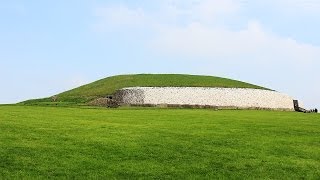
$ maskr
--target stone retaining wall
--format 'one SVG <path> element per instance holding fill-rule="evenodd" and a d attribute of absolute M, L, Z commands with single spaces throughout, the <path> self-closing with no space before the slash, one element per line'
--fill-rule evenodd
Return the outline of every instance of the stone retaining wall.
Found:
<path fill-rule="evenodd" d="M 294 111 L 293 103 L 293 99 L 287 95 L 275 91 L 258 89 L 238 88 L 216 88 L 194 87 L 132 87 L 130 88 L 125 88 L 118 91 L 115 95 L 115 97 L 120 104 L 127 105 L 187 105 L 202 106 L 223 107 L 227 107 L 249 109 L 272 109 L 287 110 Z"/>

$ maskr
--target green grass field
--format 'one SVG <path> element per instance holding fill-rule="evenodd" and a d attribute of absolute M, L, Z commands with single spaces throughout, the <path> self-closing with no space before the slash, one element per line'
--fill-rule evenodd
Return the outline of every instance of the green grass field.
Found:
<path fill-rule="evenodd" d="M 164 179 L 168 178 L 177 179 L 201 179 L 205 178 L 246 179 L 296 179 L 300 178 L 313 179 L 320 179 L 320 116 L 316 114 L 307 114 L 291 112 L 253 111 L 244 110 L 240 111 L 225 110 L 221 111 L 194 109 L 102 109 L 20 106 L 0 106 L 0 179 L 71 178 L 79 179 L 96 178 Z"/>
<path fill-rule="evenodd" d="M 121 88 L 130 87 L 215 87 L 238 88 L 247 88 L 266 89 L 266 88 L 244 82 L 239 81 L 225 78 L 210 76 L 189 75 L 177 74 L 138 74 L 136 75 L 121 75 L 109 77 L 97 81 L 59 94 L 57 95 L 58 99 L 58 103 L 53 103 L 56 104 L 62 105 L 81 104 L 86 103 L 94 99 L 101 97 L 106 97 L 107 95 L 111 95 Z M 51 101 L 51 98 L 45 98 L 43 99 L 39 99 L 26 101 L 21 104 L 36 105 L 50 105 Z"/>

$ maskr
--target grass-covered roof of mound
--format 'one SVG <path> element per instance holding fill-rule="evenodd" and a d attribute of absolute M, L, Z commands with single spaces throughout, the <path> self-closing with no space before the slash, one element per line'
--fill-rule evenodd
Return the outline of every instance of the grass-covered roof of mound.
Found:
<path fill-rule="evenodd" d="M 57 95 L 58 101 L 63 102 L 69 102 L 84 103 L 100 97 L 104 97 L 108 95 L 112 95 L 114 93 L 118 90 L 127 87 L 214 87 L 237 88 L 247 88 L 262 89 L 266 89 L 266 88 L 251 84 L 235 80 L 225 78 L 210 76 L 191 75 L 175 74 L 138 74 L 134 75 L 121 75 L 108 77 L 94 82 L 71 90 L 62 93 Z M 50 99 L 48 98 L 40 100 L 34 100 L 23 102 L 25 103 L 29 103 L 37 101 L 47 101 Z"/>

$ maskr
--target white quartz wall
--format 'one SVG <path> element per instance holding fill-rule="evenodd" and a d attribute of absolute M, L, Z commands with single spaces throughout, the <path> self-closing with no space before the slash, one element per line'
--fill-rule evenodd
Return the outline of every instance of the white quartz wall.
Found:
<path fill-rule="evenodd" d="M 155 105 L 164 104 L 189 105 L 206 105 L 222 107 L 253 108 L 281 109 L 293 110 L 293 99 L 287 95 L 275 91 L 255 89 L 241 88 L 215 88 L 193 87 L 132 87 L 130 88 L 125 88 L 120 90 L 122 93 L 122 104 L 151 104 Z"/>

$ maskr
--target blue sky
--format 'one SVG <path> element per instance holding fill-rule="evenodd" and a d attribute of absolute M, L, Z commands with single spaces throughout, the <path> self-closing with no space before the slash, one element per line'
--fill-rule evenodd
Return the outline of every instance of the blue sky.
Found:
<path fill-rule="evenodd" d="M 58 0 L 54 1 L 14 0 L 14 1 L 0 1 L 0 103 L 13 103 L 32 98 L 46 97 L 111 75 L 138 73 L 169 73 L 202 74 L 226 77 L 241 80 L 268 87 L 287 94 L 302 101 L 309 108 L 319 107 L 320 97 L 319 69 L 320 65 L 320 1 L 316 0 L 155 0 L 151 1 L 141 0 L 109 0 L 105 1 L 93 0 Z"/>

